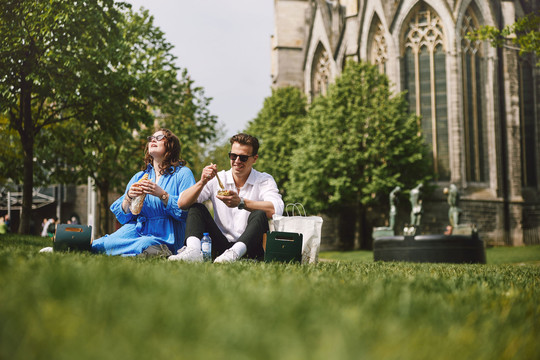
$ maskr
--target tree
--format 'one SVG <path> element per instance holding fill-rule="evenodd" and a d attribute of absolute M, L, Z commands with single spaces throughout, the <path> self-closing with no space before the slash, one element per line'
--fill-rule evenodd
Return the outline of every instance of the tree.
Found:
<path fill-rule="evenodd" d="M 142 156 L 142 144 L 137 135 L 144 127 L 151 127 L 154 119 L 153 111 L 162 107 L 171 107 L 179 94 L 187 95 L 189 87 L 185 79 L 177 79 L 178 69 L 174 63 L 175 58 L 170 52 L 172 45 L 165 41 L 163 33 L 153 25 L 153 19 L 145 10 L 141 14 L 131 11 L 129 5 L 108 0 L 93 0 L 72 3 L 59 0 L 40 2 L 25 0 L 7 0 L 0 11 L 0 113 L 7 116 L 11 128 L 17 131 L 23 151 L 23 178 L 14 180 L 23 182 L 23 208 L 19 232 L 28 232 L 34 182 L 35 156 L 48 179 L 79 179 L 89 176 L 95 179 L 102 199 L 102 213 L 107 211 L 107 194 L 110 189 L 118 187 Z M 43 146 L 43 151 L 35 152 L 36 141 Z"/>
<path fill-rule="evenodd" d="M 0 112 L 8 117 L 11 128 L 17 131 L 23 151 L 23 204 L 19 232 L 28 233 L 31 210 L 34 168 L 34 148 L 36 135 L 45 127 L 64 121 L 75 118 L 88 108 L 92 99 L 99 91 L 94 82 L 98 75 L 113 71 L 116 64 L 108 59 L 115 54 L 117 42 L 111 43 L 111 39 L 117 39 L 119 34 L 115 24 L 122 19 L 121 6 L 111 0 L 76 2 L 72 3 L 59 0 L 43 1 L 17 0 L 4 0 L 0 13 Z"/>
<path fill-rule="evenodd" d="M 204 151 L 201 149 L 199 158 L 194 161 L 192 168 L 196 179 L 200 178 L 200 176 L 204 167 L 211 163 L 216 164 L 218 171 L 230 169 L 230 163 L 228 153 L 230 151 L 231 145 L 229 141 L 230 138 L 225 136 L 225 129 L 223 126 L 216 130 L 216 135 L 215 142 L 205 147 Z"/>
<path fill-rule="evenodd" d="M 4 184 L 11 178 L 22 178 L 22 167 L 17 165 L 22 163 L 22 153 L 21 144 L 18 138 L 17 132 L 9 127 L 9 120 L 7 117 L 0 115 L 0 171 L 0 184 Z"/>
<path fill-rule="evenodd" d="M 285 195 L 290 172 L 293 150 L 303 146 L 296 138 L 302 130 L 307 112 L 307 101 L 305 95 L 296 87 L 284 87 L 282 88 L 272 89 L 272 94 L 264 100 L 264 104 L 257 117 L 249 123 L 246 132 L 257 137 L 260 142 L 259 158 L 257 162 L 257 169 L 271 174 L 274 178 L 281 192 Z"/>
<path fill-rule="evenodd" d="M 182 148 L 182 156 L 190 165 L 195 175 L 203 170 L 200 164 L 204 155 L 204 149 L 210 144 L 217 139 L 219 131 L 216 129 L 217 121 L 217 117 L 211 114 L 208 107 L 212 99 L 205 96 L 203 88 L 194 86 L 194 82 L 188 75 L 185 69 L 182 74 L 182 88 L 177 88 L 177 92 L 171 94 L 170 101 L 167 101 L 161 109 L 164 114 L 160 120 L 163 126 L 168 128 L 172 131 L 179 137 Z"/>
<path fill-rule="evenodd" d="M 39 157 L 44 169 L 48 170 L 49 178 L 62 183 L 84 182 L 90 177 L 99 191 L 100 229 L 94 229 L 99 234 L 109 233 L 109 192 L 114 191 L 123 192 L 127 182 L 135 172 L 142 168 L 147 135 L 154 131 L 154 127 L 167 127 L 180 136 L 186 156 L 186 142 L 196 143 L 208 141 L 213 135 L 215 117 L 206 109 L 209 102 L 201 88 L 195 88 L 185 69 L 179 77 L 174 57 L 170 52 L 172 45 L 165 41 L 164 34 L 153 25 L 153 19 L 146 10 L 139 13 L 127 10 L 122 22 L 116 24 L 123 35 L 123 46 L 120 51 L 122 62 L 117 64 L 115 74 L 107 77 L 108 85 L 103 97 L 95 98 L 91 107 L 78 118 L 49 128 L 39 136 Z M 130 102 L 135 102 L 135 109 L 127 111 Z M 194 155 L 188 152 L 188 157 Z"/>
<path fill-rule="evenodd" d="M 540 66 L 540 15 L 537 13 L 531 13 L 519 19 L 513 24 L 505 27 L 501 30 L 492 26 L 483 26 L 475 32 L 471 32 L 466 35 L 471 41 L 480 40 L 487 40 L 495 47 L 511 47 L 508 43 L 514 44 L 514 48 L 520 51 L 520 55 L 529 54 L 535 54 L 537 61 L 537 66 Z"/>
<path fill-rule="evenodd" d="M 72 184 L 85 183 L 88 178 L 92 178 L 99 195 L 99 208 L 100 228 L 93 230 L 95 236 L 109 232 L 109 206 L 108 197 L 110 191 L 123 191 L 128 179 L 141 167 L 143 158 L 144 140 L 131 128 L 123 124 L 120 132 L 118 129 L 113 132 L 97 130 L 94 126 L 85 127 L 79 120 L 70 120 L 44 129 L 36 140 L 37 149 L 36 154 L 40 161 L 40 166 L 37 170 L 38 176 L 43 171 L 48 177 L 50 183 L 65 183 Z"/>
<path fill-rule="evenodd" d="M 361 247 L 371 247 L 369 228 L 366 224 L 366 207 L 373 203 L 376 198 L 389 193 L 396 185 L 406 189 L 429 179 L 430 169 L 428 151 L 422 136 L 418 118 L 408 113 L 408 106 L 403 94 L 391 95 L 387 76 L 378 72 L 377 67 L 364 63 L 348 62 L 343 72 L 329 88 L 327 96 L 319 96 L 313 102 L 308 114 L 306 126 L 301 131 L 298 140 L 299 147 L 293 152 L 290 176 L 290 184 L 287 189 L 290 198 L 303 203 L 308 211 L 315 213 L 337 214 L 340 240 L 346 249 L 353 249 L 356 230 L 360 233 Z"/>

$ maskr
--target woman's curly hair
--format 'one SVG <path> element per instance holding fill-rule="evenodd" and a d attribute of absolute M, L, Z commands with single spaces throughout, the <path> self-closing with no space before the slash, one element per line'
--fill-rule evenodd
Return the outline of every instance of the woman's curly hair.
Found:
<path fill-rule="evenodd" d="M 160 166 L 159 173 L 162 175 L 166 173 L 173 174 L 176 167 L 185 165 L 186 161 L 181 158 L 181 149 L 180 142 L 177 136 L 169 130 L 164 128 L 161 128 L 155 131 L 161 131 L 165 136 L 164 144 L 166 150 L 164 155 L 164 159 Z M 153 157 L 148 153 L 149 146 L 151 142 L 148 142 L 145 148 L 145 152 L 144 165 L 141 170 L 145 170 L 149 164 L 153 164 Z"/>

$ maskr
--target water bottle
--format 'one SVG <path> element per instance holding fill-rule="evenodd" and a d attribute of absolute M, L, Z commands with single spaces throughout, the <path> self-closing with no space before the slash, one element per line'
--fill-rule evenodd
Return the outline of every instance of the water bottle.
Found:
<path fill-rule="evenodd" d="M 212 241 L 209 235 L 209 233 L 203 233 L 203 237 L 201 241 L 201 248 L 203 256 L 204 261 L 211 261 L 212 259 L 211 251 L 212 245 Z"/>

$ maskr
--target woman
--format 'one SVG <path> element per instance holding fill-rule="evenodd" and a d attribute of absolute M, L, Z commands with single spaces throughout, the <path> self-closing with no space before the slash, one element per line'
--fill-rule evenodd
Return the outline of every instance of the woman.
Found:
<path fill-rule="evenodd" d="M 98 253 L 105 253 L 109 255 L 119 255 L 130 256 L 139 254 L 152 245 L 166 245 L 173 254 L 183 246 L 187 211 L 182 211 L 178 206 L 178 198 L 180 193 L 195 183 L 194 177 L 190 169 L 185 166 L 185 161 L 180 159 L 180 144 L 178 139 L 170 130 L 160 129 L 148 138 L 142 171 L 134 175 L 127 186 L 125 194 L 114 202 L 110 208 L 123 226 L 114 233 L 94 240 L 92 244 L 92 251 Z M 135 198 L 145 193 L 146 195 L 141 212 L 137 215 L 133 214 L 130 206 Z M 148 179 L 137 183 L 145 174 L 148 174 Z"/>

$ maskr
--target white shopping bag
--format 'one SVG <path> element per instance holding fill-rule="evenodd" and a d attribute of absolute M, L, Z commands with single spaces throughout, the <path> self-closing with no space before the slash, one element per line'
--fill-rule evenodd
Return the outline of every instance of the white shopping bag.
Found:
<path fill-rule="evenodd" d="M 284 216 L 274 214 L 272 218 L 274 230 L 283 232 L 302 233 L 303 237 L 302 254 L 302 263 L 317 263 L 321 240 L 322 225 L 323 221 L 321 217 L 317 216 L 306 216 L 305 210 L 301 203 L 294 204 L 288 204 L 286 207 L 286 215 Z M 291 208 L 291 214 L 289 214 L 289 208 Z M 303 210 L 303 216 L 299 209 Z"/>

